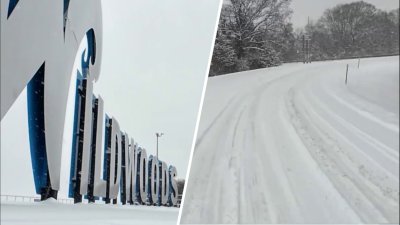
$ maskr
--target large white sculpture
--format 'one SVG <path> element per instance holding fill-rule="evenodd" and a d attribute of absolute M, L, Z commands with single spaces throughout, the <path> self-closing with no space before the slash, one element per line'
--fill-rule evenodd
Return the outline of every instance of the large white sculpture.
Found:
<path fill-rule="evenodd" d="M 119 192 L 123 193 L 125 201 L 131 204 L 135 201 L 143 204 L 150 203 L 160 205 L 175 205 L 177 196 L 176 175 L 175 166 L 168 169 L 167 164 L 152 156 L 147 160 L 146 150 L 140 147 L 125 133 L 121 133 L 120 126 L 115 118 L 110 119 L 104 113 L 104 104 L 101 96 L 93 96 L 93 84 L 99 77 L 102 49 L 102 37 L 101 0 L 1 0 L 1 120 L 27 85 L 29 127 L 31 154 L 36 191 L 44 199 L 57 196 L 60 185 L 60 172 L 65 114 L 73 66 L 82 39 L 86 37 L 88 41 L 87 58 L 82 56 L 82 76 L 78 76 L 76 94 L 73 145 L 71 168 L 70 196 L 77 202 L 81 202 L 85 194 L 92 203 L 96 197 L 103 197 L 106 202 L 116 202 Z M 102 135 L 105 129 L 106 136 Z"/>
<path fill-rule="evenodd" d="M 102 16 L 101 1 L 95 0 L 40 0 L 36 1 L 28 0 L 1 0 L 1 118 L 2 118 L 41 66 L 44 65 L 44 96 L 45 142 L 51 188 L 59 191 L 61 155 L 66 106 L 73 65 L 81 41 L 89 30 L 93 30 L 95 37 L 95 58 L 91 58 L 90 72 L 94 80 L 98 79 L 100 70 L 102 46 Z"/>

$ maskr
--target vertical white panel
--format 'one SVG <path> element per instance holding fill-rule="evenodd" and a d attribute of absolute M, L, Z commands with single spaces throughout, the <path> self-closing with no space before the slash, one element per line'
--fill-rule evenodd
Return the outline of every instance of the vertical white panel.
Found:
<path fill-rule="evenodd" d="M 161 172 L 160 179 L 160 200 L 161 200 L 160 204 L 163 205 L 167 204 L 168 200 L 169 184 L 169 174 L 167 170 L 167 164 L 164 162 L 160 161 L 159 164 L 159 171 Z"/>
<path fill-rule="evenodd" d="M 126 184 L 127 201 L 133 201 L 135 197 L 136 193 L 136 167 L 137 163 L 136 150 L 136 146 L 133 139 L 130 139 L 129 148 L 129 154 L 127 164 L 128 166 L 126 170 Z M 132 192 L 130 188 L 130 187 L 132 186 Z"/>
<path fill-rule="evenodd" d="M 149 187 L 148 189 L 150 193 L 147 193 L 151 196 L 153 203 L 158 203 L 159 193 L 159 177 L 158 164 L 158 160 L 156 156 L 150 156 L 151 160 L 151 164 L 149 161 L 149 164 L 151 169 L 151 173 L 149 170 Z"/>
<path fill-rule="evenodd" d="M 97 122 L 96 139 L 95 161 L 94 182 L 94 196 L 101 197 L 106 197 L 106 180 L 101 179 L 102 175 L 102 164 L 103 162 L 102 157 L 104 149 L 103 142 L 104 144 L 104 135 L 103 137 L 104 123 L 105 119 L 104 118 L 104 104 L 103 100 L 99 95 L 98 100 L 98 106 L 97 119 L 96 124 Z"/>
<path fill-rule="evenodd" d="M 111 142 L 110 173 L 110 184 L 109 189 L 110 199 L 116 199 L 118 196 L 120 182 L 121 166 L 121 154 L 122 156 L 121 149 L 122 145 L 121 134 L 119 124 L 115 118 L 112 118 Z M 118 161 L 116 174 L 115 176 L 116 155 Z M 116 149 L 118 146 L 118 154 L 115 153 L 117 153 Z"/>
<path fill-rule="evenodd" d="M 170 185 L 169 193 L 169 198 L 170 202 L 174 207 L 177 203 L 178 195 L 177 181 L 176 180 L 177 175 L 177 171 L 175 167 L 174 166 L 170 166 L 168 172 L 169 170 L 169 187 Z"/>
<path fill-rule="evenodd" d="M 80 194 L 83 195 L 87 194 L 89 176 L 90 152 L 91 148 L 92 130 L 92 118 L 93 116 L 92 111 L 93 89 L 93 78 L 88 74 L 86 81 L 85 103 L 84 126 L 82 157 L 81 175 L 80 186 Z"/>
<path fill-rule="evenodd" d="M 148 177 L 148 173 L 147 168 L 148 170 L 147 159 L 147 154 L 145 149 L 141 148 L 139 148 L 139 153 L 138 151 L 139 159 L 138 157 L 139 169 L 138 173 L 139 179 L 139 185 L 138 183 L 140 189 L 138 194 L 139 194 L 140 199 L 143 203 L 147 201 Z"/>

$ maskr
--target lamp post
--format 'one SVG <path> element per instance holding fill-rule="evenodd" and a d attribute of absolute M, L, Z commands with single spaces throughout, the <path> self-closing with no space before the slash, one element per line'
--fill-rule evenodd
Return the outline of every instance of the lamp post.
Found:
<path fill-rule="evenodd" d="M 163 133 L 158 133 L 157 131 L 156 136 L 157 141 L 156 150 L 156 154 L 158 160 L 158 141 L 159 137 L 163 136 L 165 134 Z"/>

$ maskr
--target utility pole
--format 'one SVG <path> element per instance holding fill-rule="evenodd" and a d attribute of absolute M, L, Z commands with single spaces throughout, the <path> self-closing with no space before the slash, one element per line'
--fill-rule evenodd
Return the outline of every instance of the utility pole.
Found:
<path fill-rule="evenodd" d="M 303 64 L 307 63 L 306 62 L 306 45 L 305 40 L 305 36 L 303 33 L 302 40 L 302 45 L 303 59 Z"/>
<path fill-rule="evenodd" d="M 310 63 L 310 42 L 309 38 L 307 38 L 306 43 L 306 49 L 307 49 L 306 53 L 306 57 L 307 63 Z"/>
<path fill-rule="evenodd" d="M 311 63 L 311 49 L 310 38 L 308 36 L 304 35 L 302 37 L 302 42 L 303 58 L 303 62 L 304 64 L 309 63 Z"/>
<path fill-rule="evenodd" d="M 310 37 L 306 31 L 306 35 L 305 33 L 302 38 L 303 44 L 303 62 L 304 64 L 309 63 L 311 63 L 311 41 Z M 307 24 L 306 28 L 310 26 L 310 18 L 308 15 L 307 20 Z"/>
<path fill-rule="evenodd" d="M 165 134 L 163 133 L 158 133 L 157 131 L 156 136 L 156 155 L 158 160 L 158 141 L 159 137 L 163 136 Z"/>

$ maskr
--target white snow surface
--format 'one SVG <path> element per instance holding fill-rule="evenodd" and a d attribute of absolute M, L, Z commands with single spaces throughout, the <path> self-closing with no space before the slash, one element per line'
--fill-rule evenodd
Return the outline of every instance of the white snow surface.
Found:
<path fill-rule="evenodd" d="M 181 223 L 399 223 L 399 57 L 388 57 L 363 59 L 357 69 L 357 59 L 321 62 L 304 65 L 300 63 L 286 64 L 279 67 L 243 72 L 210 78 L 208 82 L 183 208 Z M 344 85 L 346 64 L 349 64 L 348 86 Z"/>
<path fill-rule="evenodd" d="M 1 225 L 12 225 L 16 224 L 21 225 L 91 225 L 127 225 L 138 224 L 143 225 L 150 224 L 154 225 L 161 224 L 176 224 L 179 210 L 178 208 L 160 207 L 155 206 L 119 205 L 91 204 L 64 204 L 51 201 L 34 203 L 7 203 L 2 202 L 1 207 Z"/>

